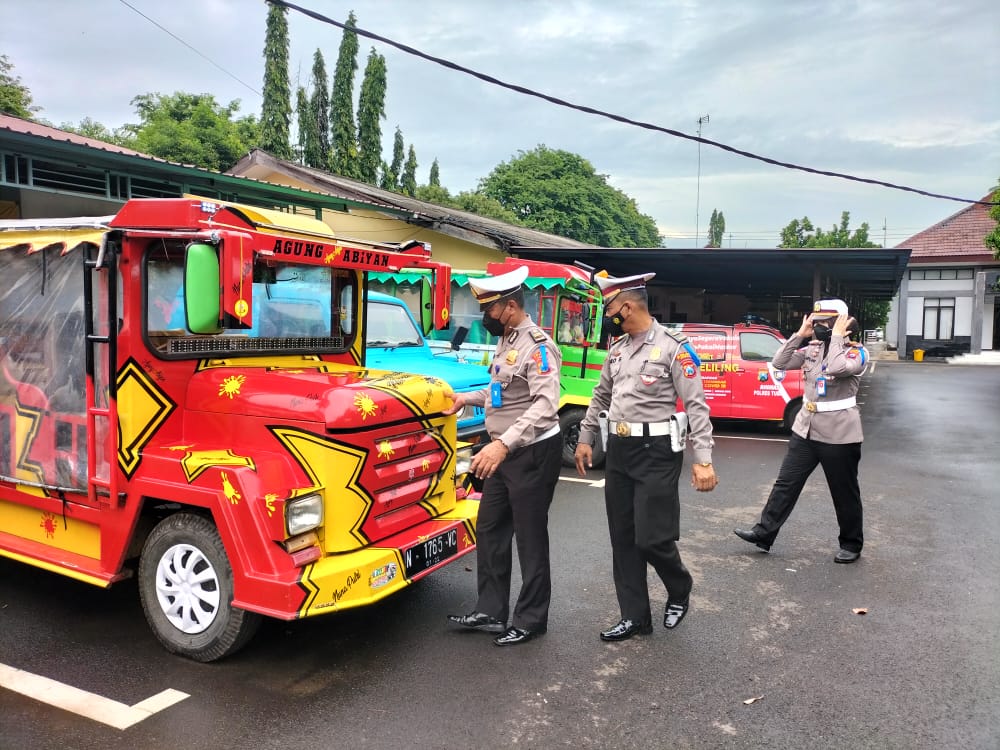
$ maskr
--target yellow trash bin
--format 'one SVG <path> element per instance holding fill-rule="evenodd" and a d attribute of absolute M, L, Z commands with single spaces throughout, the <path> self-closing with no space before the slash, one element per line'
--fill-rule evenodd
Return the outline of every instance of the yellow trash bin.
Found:
<path fill-rule="evenodd" d="M 913 358 L 915 362 L 922 362 L 924 357 L 925 351 L 921 349 L 915 349 L 913 352 Z"/>

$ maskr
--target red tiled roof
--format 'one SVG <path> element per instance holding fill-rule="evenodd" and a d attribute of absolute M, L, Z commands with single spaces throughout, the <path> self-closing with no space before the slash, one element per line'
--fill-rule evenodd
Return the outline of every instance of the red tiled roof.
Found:
<path fill-rule="evenodd" d="M 900 243 L 896 247 L 911 249 L 911 263 L 923 263 L 947 261 L 969 261 L 993 263 L 994 259 L 991 251 L 984 243 L 984 239 L 997 225 L 997 221 L 989 216 L 989 206 L 978 203 L 967 207 Z M 992 201 L 991 193 L 981 200 Z"/>
<path fill-rule="evenodd" d="M 162 161 L 166 161 L 137 151 L 48 126 L 8 115 L 0 114 L 0 128 L 11 132 L 47 138 L 54 140 L 88 147 L 112 153 L 135 156 Z"/>

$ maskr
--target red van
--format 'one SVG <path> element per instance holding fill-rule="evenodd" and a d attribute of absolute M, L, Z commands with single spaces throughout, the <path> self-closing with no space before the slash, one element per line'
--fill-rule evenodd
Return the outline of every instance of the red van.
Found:
<path fill-rule="evenodd" d="M 754 324 L 720 325 L 716 324 L 685 323 L 667 326 L 685 335 L 691 341 L 701 362 L 700 368 L 707 401 L 713 418 L 726 418 L 779 421 L 789 431 L 802 404 L 803 383 L 801 370 L 784 371 L 773 368 L 770 362 L 786 340 L 779 331 L 766 325 Z"/>

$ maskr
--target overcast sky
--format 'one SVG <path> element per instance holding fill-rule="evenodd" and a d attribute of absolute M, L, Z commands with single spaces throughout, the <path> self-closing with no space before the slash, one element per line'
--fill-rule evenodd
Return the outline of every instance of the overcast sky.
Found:
<path fill-rule="evenodd" d="M 998 0 L 634 0 L 493 0 L 299 0 L 299 4 L 342 22 L 353 8 L 359 27 L 503 80 L 580 104 L 694 135 L 703 116 L 703 137 L 782 161 L 970 199 L 981 199 L 1000 179 L 1000 8 Z M 560 107 L 482 82 L 375 42 L 387 62 L 388 86 L 383 136 L 388 159 L 396 125 L 417 151 L 419 182 L 426 183 L 432 160 L 439 159 L 441 181 L 452 193 L 471 189 L 497 165 L 541 144 L 582 155 L 654 220 L 673 248 L 705 243 L 709 216 L 717 208 L 726 216 L 725 246 L 776 246 L 788 221 L 805 216 L 828 230 L 849 210 L 852 229 L 867 221 L 873 240 L 892 246 L 963 208 L 965 204 L 774 167 L 691 142 Z M 129 101 L 141 93 L 208 92 L 222 104 L 239 98 L 242 112 L 260 115 L 266 13 L 264 0 L 33 0 L 27 4 L 5 0 L 0 46 L 41 109 L 38 115 L 57 125 L 90 117 L 112 128 L 137 119 Z M 322 50 L 331 80 L 343 31 L 289 10 L 291 84 L 308 84 L 314 51 Z M 372 41 L 359 36 L 358 89 Z M 129 5 L 153 19 L 197 52 L 148 21 Z"/>

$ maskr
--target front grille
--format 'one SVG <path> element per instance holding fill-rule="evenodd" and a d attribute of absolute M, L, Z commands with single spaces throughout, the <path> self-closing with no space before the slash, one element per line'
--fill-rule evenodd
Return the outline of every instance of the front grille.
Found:
<path fill-rule="evenodd" d="M 345 342 L 342 337 L 220 337 L 205 338 L 188 337 L 169 339 L 169 354 L 191 354 L 266 351 L 313 351 L 342 350 Z"/>
<path fill-rule="evenodd" d="M 446 468 L 453 465 L 448 463 L 448 453 L 439 426 L 405 432 L 374 441 L 372 454 L 375 458 L 375 486 L 370 487 L 374 501 L 371 515 L 374 522 L 373 530 L 379 538 L 394 534 L 428 517 L 427 504 L 434 506 L 434 515 L 448 511 L 454 502 L 454 493 L 443 493 L 440 488 Z"/>

